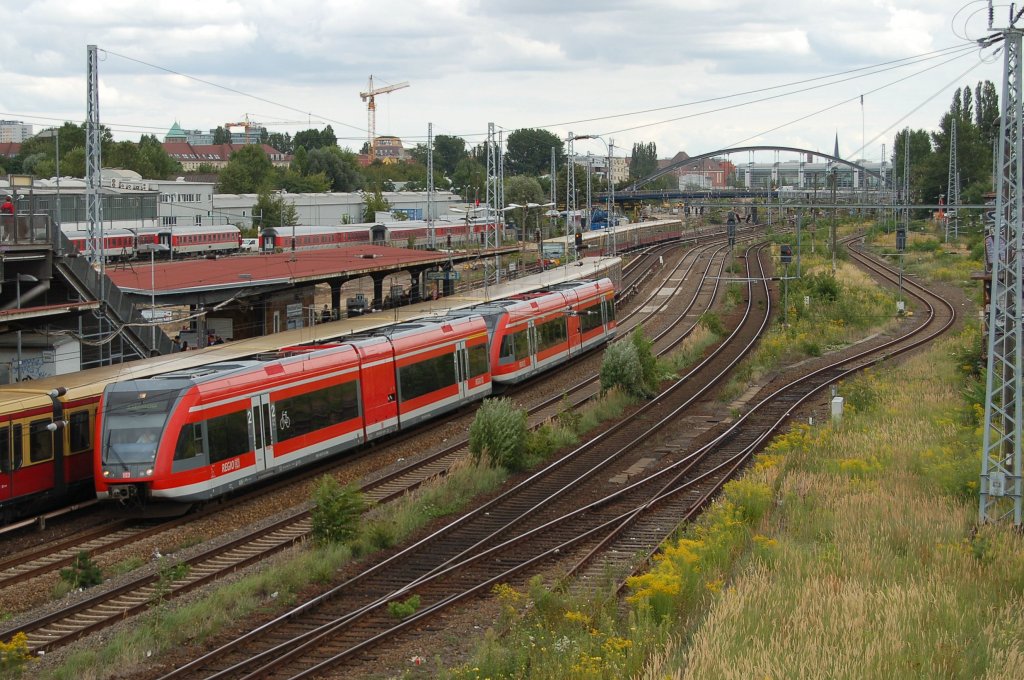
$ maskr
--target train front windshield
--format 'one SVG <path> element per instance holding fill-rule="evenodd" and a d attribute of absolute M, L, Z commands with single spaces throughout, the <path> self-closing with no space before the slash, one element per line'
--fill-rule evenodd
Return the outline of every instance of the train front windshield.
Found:
<path fill-rule="evenodd" d="M 180 391 L 176 390 L 131 390 L 108 391 L 104 396 L 102 445 L 102 463 L 150 463 L 155 460 L 158 444 L 172 407 Z"/>

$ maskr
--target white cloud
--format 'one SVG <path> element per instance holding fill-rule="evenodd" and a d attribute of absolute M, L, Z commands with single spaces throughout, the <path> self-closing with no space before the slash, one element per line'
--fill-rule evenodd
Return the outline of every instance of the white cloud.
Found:
<path fill-rule="evenodd" d="M 836 0 L 746 3 L 735 0 L 563 0 L 246 0 L 28 0 L 5 12 L 8 40 L 0 54 L 0 105 L 5 115 L 43 126 L 52 118 L 84 119 L 86 44 L 101 47 L 101 119 L 116 123 L 115 135 L 125 138 L 167 129 L 175 119 L 188 128 L 209 128 L 248 114 L 268 120 L 329 123 L 357 149 L 366 130 L 366 108 L 358 96 L 371 72 L 378 82 L 410 81 L 412 87 L 378 99 L 377 127 L 419 142 L 431 121 L 437 134 L 462 134 L 476 144 L 491 120 L 504 128 L 547 126 L 562 136 L 569 131 L 610 134 L 624 150 L 635 142 L 656 141 L 663 156 L 682 150 L 695 154 L 749 138 L 762 142 L 830 149 L 837 130 L 843 152 L 859 147 L 861 138 L 881 137 L 866 153 L 874 158 L 895 133 L 894 125 L 933 128 L 950 103 L 953 88 L 988 79 L 1001 83 L 1000 62 L 959 75 L 978 59 L 972 50 L 964 59 L 917 76 L 923 65 L 756 103 L 752 100 L 799 88 L 777 89 L 738 98 L 734 95 L 963 44 L 960 35 L 980 36 L 986 17 L 964 12 L 950 25 L 965 0 L 868 0 L 853 4 Z M 858 96 L 903 77 L 906 81 L 867 97 L 862 111 Z M 253 96 L 247 97 L 166 70 L 214 83 Z M 793 123 L 810 112 L 831 106 L 830 111 Z"/>

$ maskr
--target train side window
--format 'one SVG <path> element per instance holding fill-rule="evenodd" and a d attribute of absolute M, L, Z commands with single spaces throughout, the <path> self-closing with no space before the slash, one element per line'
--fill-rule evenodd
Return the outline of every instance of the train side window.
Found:
<path fill-rule="evenodd" d="M 423 360 L 413 364 L 399 367 L 398 372 L 399 401 L 404 402 L 428 394 L 437 390 L 457 384 L 454 355 L 450 353 Z"/>
<path fill-rule="evenodd" d="M 246 412 L 244 410 L 209 419 L 207 423 L 207 432 L 210 454 L 210 463 L 221 461 L 249 452 L 248 421 Z"/>
<path fill-rule="evenodd" d="M 24 462 L 23 458 L 24 454 L 23 447 L 23 426 L 20 424 L 14 424 L 11 429 L 11 439 L 12 443 L 11 456 L 15 470 L 20 469 Z"/>
<path fill-rule="evenodd" d="M 601 311 L 599 305 L 595 304 L 585 309 L 579 310 L 580 326 L 581 333 L 585 333 L 601 326 L 603 323 Z"/>
<path fill-rule="evenodd" d="M 201 424 L 196 423 L 183 426 L 176 445 L 174 459 L 175 461 L 191 459 L 204 453 L 203 445 Z"/>
<path fill-rule="evenodd" d="M 610 298 L 605 300 L 606 306 L 607 318 L 607 322 L 615 321 L 615 308 L 614 301 Z"/>
<path fill-rule="evenodd" d="M 89 411 L 79 411 L 71 414 L 69 418 L 69 452 L 74 453 L 87 450 L 91 447 L 91 433 Z"/>
<path fill-rule="evenodd" d="M 490 368 L 488 362 L 487 347 L 484 343 L 479 345 L 473 346 L 467 348 L 469 365 L 469 376 L 472 377 L 483 375 L 489 372 Z"/>
<path fill-rule="evenodd" d="M 4 426 L 0 428 L 0 472 L 6 473 L 11 471 L 10 442 L 10 427 Z"/>
<path fill-rule="evenodd" d="M 51 420 L 37 420 L 31 421 L 29 433 L 29 462 L 33 463 L 40 462 L 52 459 L 53 455 L 53 436 L 51 431 L 47 427 Z"/>

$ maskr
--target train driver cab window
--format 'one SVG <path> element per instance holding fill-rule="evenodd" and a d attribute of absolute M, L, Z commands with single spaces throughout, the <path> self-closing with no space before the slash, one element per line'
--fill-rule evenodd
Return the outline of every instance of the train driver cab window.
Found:
<path fill-rule="evenodd" d="M 42 462 L 53 458 L 53 433 L 47 428 L 51 421 L 46 419 L 35 420 L 30 423 L 29 436 L 29 462 L 33 463 Z"/>

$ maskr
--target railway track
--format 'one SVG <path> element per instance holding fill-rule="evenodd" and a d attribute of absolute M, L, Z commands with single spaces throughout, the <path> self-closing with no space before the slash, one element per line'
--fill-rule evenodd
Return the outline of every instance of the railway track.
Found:
<path fill-rule="evenodd" d="M 58 614 L 40 618 L 3 632 L 2 636 L 7 637 L 19 630 L 28 633 L 30 650 L 45 651 L 79 638 L 110 623 L 140 610 L 157 597 L 168 598 L 188 592 L 217 578 L 222 574 L 242 567 L 304 539 L 309 531 L 308 510 L 298 510 L 279 524 L 264 529 L 251 537 L 249 546 L 235 542 L 194 556 L 185 562 L 187 575 L 170 583 L 159 583 L 159 575 L 140 576 L 127 586 L 89 598 Z M 375 479 L 364 487 L 368 498 L 383 502 L 406 493 L 424 480 L 441 474 L 456 460 L 466 455 L 464 442 L 458 442 L 433 456 Z M 543 421 L 546 417 L 542 409 L 560 401 L 556 398 L 540 406 L 536 421 Z M 681 260 L 680 267 L 689 260 L 685 273 L 691 270 L 700 257 L 696 255 Z M 664 309 L 669 298 L 663 295 L 663 301 L 648 312 L 648 316 Z M 686 276 L 682 275 L 675 287 L 680 287 Z M 578 400 L 585 400 L 590 395 L 583 395 Z M 624 320 L 637 315 L 624 315 Z M 681 273 L 678 268 L 671 273 Z"/>
<path fill-rule="evenodd" d="M 393 569 L 378 566 L 311 602 L 164 677 L 314 677 L 378 648 L 383 641 L 405 629 L 424 626 L 438 612 L 551 559 L 575 550 L 585 553 L 571 572 L 577 583 L 594 582 L 609 569 L 609 556 L 626 556 L 628 565 L 618 565 L 623 574 L 635 571 L 637 550 L 649 556 L 680 522 L 690 519 L 800 405 L 833 382 L 928 342 L 951 328 L 956 311 L 938 296 L 904 280 L 905 288 L 928 313 L 905 325 L 897 337 L 878 339 L 855 347 L 796 378 L 788 376 L 704 446 L 686 454 L 616 491 L 584 503 L 578 479 L 561 486 L 579 504 L 570 512 L 565 511 L 566 492 L 553 509 L 552 494 L 508 502 L 508 516 L 499 520 L 497 508 L 489 504 L 467 530 L 465 519 L 454 525 L 449 537 L 463 531 L 446 551 L 436 544 L 436 533 L 422 553 L 444 556 L 431 566 L 416 563 L 416 557 L 403 553 Z M 385 613 L 386 604 L 414 593 L 426 604 L 414 615 L 397 622 Z M 685 404 L 679 404 L 649 428 L 655 431 L 678 421 Z M 888 281 L 898 277 L 888 267 L 854 257 Z M 644 433 L 623 448 L 635 448 L 650 438 Z M 602 472 L 605 460 L 590 467 Z M 661 395 L 653 403 L 666 401 Z"/>
<path fill-rule="evenodd" d="M 767 324 L 771 308 L 766 282 L 759 287 L 748 283 L 747 305 L 734 333 L 696 368 L 625 420 L 541 470 L 492 501 L 308 603 L 164 677 L 303 677 L 316 674 L 354 656 L 418 621 L 581 542 L 606 521 L 605 514 L 619 515 L 616 505 L 640 502 L 647 484 L 628 484 L 614 500 L 607 497 L 607 478 L 644 465 L 648 443 L 684 406 L 711 389 L 734 363 L 744 356 Z M 412 595 L 417 594 L 425 604 L 419 614 L 398 622 L 387 613 L 387 603 Z"/>

